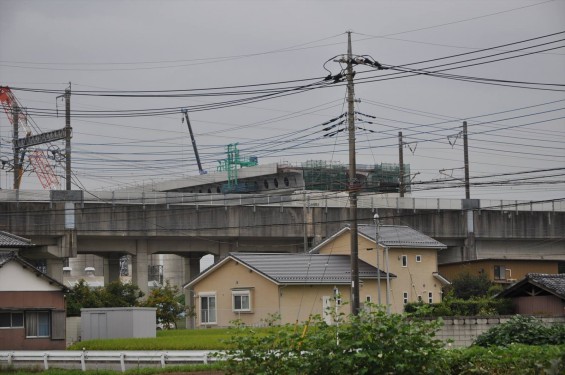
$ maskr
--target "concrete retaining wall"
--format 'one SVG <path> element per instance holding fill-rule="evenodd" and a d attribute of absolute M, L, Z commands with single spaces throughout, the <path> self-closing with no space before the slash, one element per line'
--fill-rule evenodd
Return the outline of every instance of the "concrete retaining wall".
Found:
<path fill-rule="evenodd" d="M 491 328 L 497 325 L 508 321 L 512 316 L 498 316 L 496 317 L 443 317 L 444 325 L 437 333 L 437 337 L 446 341 L 449 339 L 453 340 L 452 347 L 461 347 L 470 346 L 477 336 L 487 331 Z M 565 324 L 565 316 L 561 317 L 539 317 L 545 324 Z"/>

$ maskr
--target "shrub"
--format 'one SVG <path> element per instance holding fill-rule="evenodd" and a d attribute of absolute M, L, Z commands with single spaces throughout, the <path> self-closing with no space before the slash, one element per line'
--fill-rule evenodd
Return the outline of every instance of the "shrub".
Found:
<path fill-rule="evenodd" d="M 474 298 L 466 300 L 460 299 L 447 299 L 438 304 L 425 304 L 421 302 L 405 304 L 405 312 L 421 316 L 441 317 L 442 316 L 482 316 L 505 315 L 509 315 L 514 313 L 514 308 L 510 299 L 493 299 L 485 296 L 481 298 Z"/>
<path fill-rule="evenodd" d="M 452 287 L 453 293 L 456 298 L 465 299 L 469 299 L 473 297 L 487 296 L 489 290 L 492 286 L 492 282 L 488 278 L 486 274 L 482 273 L 478 275 L 472 275 L 468 273 L 464 273 L 455 278 L 452 282 Z"/>
<path fill-rule="evenodd" d="M 487 375 L 495 374 L 502 375 L 565 374 L 565 346 L 533 346 L 518 344 L 512 344 L 507 347 L 496 347 L 486 348 L 474 346 L 467 348 L 449 350 L 445 352 L 446 360 L 449 364 L 449 373 L 453 374 L 464 375 L 470 374 Z"/>
<path fill-rule="evenodd" d="M 383 309 L 372 306 L 372 311 L 363 311 L 357 316 L 350 316 L 347 323 L 329 326 L 318 316 L 299 326 L 284 326 L 267 335 L 259 335 L 255 330 L 238 324 L 229 343 L 232 349 L 225 354 L 227 374 L 297 374 L 388 374 L 444 374 L 447 364 L 442 357 L 444 342 L 435 338 L 435 333 L 442 323 L 435 321 L 426 322 L 404 314 L 386 314 Z"/>
<path fill-rule="evenodd" d="M 513 343 L 517 343 L 531 345 L 554 345 L 565 344 L 565 325 L 559 324 L 548 326 L 544 325 L 542 321 L 533 317 L 517 315 L 506 322 L 496 326 L 490 329 L 476 338 L 474 345 L 485 347 L 492 346 L 507 346 Z"/>

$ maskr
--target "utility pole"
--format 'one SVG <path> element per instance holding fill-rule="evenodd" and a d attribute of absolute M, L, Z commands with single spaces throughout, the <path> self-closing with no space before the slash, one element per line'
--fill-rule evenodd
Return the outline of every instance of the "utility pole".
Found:
<path fill-rule="evenodd" d="M 403 152 L 403 147 L 402 132 L 398 132 L 399 144 L 399 195 L 400 197 L 404 197 L 404 173 Z"/>
<path fill-rule="evenodd" d="M 14 190 L 19 189 L 21 176 L 20 170 L 22 166 L 20 165 L 19 160 L 19 153 L 20 149 L 16 146 L 16 142 L 19 136 L 19 107 L 15 102 L 12 107 L 13 129 L 13 175 L 14 173 L 13 180 L 13 186 Z"/>
<path fill-rule="evenodd" d="M 467 123 L 465 120 L 463 123 L 463 130 L 464 152 L 464 162 L 465 184 L 465 191 L 466 199 L 470 199 L 470 192 L 469 171 L 469 167 L 468 148 L 467 127 Z"/>
<path fill-rule="evenodd" d="M 349 147 L 349 189 L 350 209 L 351 261 L 351 311 L 353 315 L 358 315 L 360 307 L 358 255 L 358 236 L 357 213 L 357 194 L 358 184 L 356 176 L 356 160 L 355 137 L 354 107 L 353 61 L 351 39 L 351 32 L 348 30 L 347 74 L 348 108 L 348 125 Z"/>
<path fill-rule="evenodd" d="M 70 105 L 71 89 L 69 84 L 69 88 L 65 90 L 65 120 L 66 118 L 65 127 L 65 155 L 66 163 L 65 167 L 66 175 L 66 190 L 72 190 L 71 183 L 71 137 L 72 133 L 71 122 Z"/>

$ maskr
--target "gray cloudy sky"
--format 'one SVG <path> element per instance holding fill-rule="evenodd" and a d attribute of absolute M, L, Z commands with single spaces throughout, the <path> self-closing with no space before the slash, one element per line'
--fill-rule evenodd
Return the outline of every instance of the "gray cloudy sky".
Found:
<path fill-rule="evenodd" d="M 186 126 L 181 121 L 180 107 L 188 107 L 205 170 L 214 171 L 227 143 L 238 142 L 242 155 L 257 155 L 261 163 L 289 161 L 296 164 L 312 159 L 348 163 L 346 131 L 327 138 L 321 124 L 346 112 L 344 85 L 326 85 L 306 92 L 225 108 L 204 105 L 248 98 L 258 93 L 235 96 L 209 96 L 213 93 L 225 93 L 233 89 L 208 90 L 216 87 L 243 86 L 237 90 L 278 89 L 314 83 L 328 74 L 323 64 L 335 75 L 342 68 L 330 58 L 346 52 L 347 29 L 353 31 L 353 54 L 369 55 L 384 65 L 395 66 L 421 62 L 404 68 L 438 70 L 435 66 L 450 63 L 448 74 L 490 79 L 486 84 L 427 76 L 404 77 L 395 70 L 377 71 L 357 66 L 356 109 L 366 115 L 358 124 L 357 143 L 359 164 L 398 163 L 398 131 L 404 132 L 404 159 L 418 183 L 449 178 L 438 171 L 463 178 L 462 138 L 452 146 L 446 137 L 459 133 L 463 119 L 468 120 L 472 183 L 471 195 L 478 198 L 539 200 L 565 197 L 565 92 L 536 89 L 565 90 L 563 86 L 501 83 L 528 87 L 522 88 L 494 85 L 492 79 L 533 83 L 565 84 L 565 33 L 565 11 L 565 1 L 442 1 L 106 1 L 0 0 L 0 84 L 11 86 L 22 105 L 27 108 L 40 132 L 64 127 L 64 116 L 53 117 L 56 107 L 62 116 L 65 103 L 56 100 L 58 93 L 28 92 L 21 88 L 63 90 L 72 82 L 72 111 L 99 111 L 96 116 L 73 118 L 73 168 L 76 184 L 92 190 L 117 188 L 138 182 L 198 174 Z M 184 90 L 205 88 L 194 97 L 110 97 L 78 95 L 79 91 L 116 90 Z M 415 186 L 415 196 L 464 198 L 463 189 L 428 189 L 446 184 Z M 0 157 L 11 158 L 11 126 L 5 116 L 0 117 Z M 41 188 L 35 175 L 24 176 L 23 189 Z M 129 117 L 133 111 L 154 109 L 158 114 L 169 108 L 165 115 Z M 0 187 L 11 188 L 11 173 L 0 172 Z M 310 80 L 258 87 L 249 85 L 300 79 Z M 100 117 L 116 110 L 126 111 L 127 117 Z M 508 180 L 506 187 L 492 183 Z M 501 46 L 488 52 L 477 50 Z"/>

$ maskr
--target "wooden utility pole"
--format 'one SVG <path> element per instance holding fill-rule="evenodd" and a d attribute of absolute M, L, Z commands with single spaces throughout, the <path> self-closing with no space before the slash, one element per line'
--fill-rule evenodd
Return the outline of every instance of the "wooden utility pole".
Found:
<path fill-rule="evenodd" d="M 403 151 L 403 147 L 402 132 L 398 132 L 399 144 L 399 195 L 400 197 L 404 197 L 404 174 Z"/>
<path fill-rule="evenodd" d="M 469 167 L 468 148 L 467 127 L 467 123 L 465 120 L 463 123 L 463 130 L 464 152 L 464 162 L 465 184 L 465 191 L 466 199 L 470 199 L 470 192 L 469 171 Z"/>
<path fill-rule="evenodd" d="M 69 85 L 69 88 L 65 90 L 65 120 L 66 118 L 65 127 L 65 157 L 66 163 L 65 167 L 66 175 L 66 190 L 72 190 L 71 183 L 71 138 L 72 132 L 71 123 L 70 104 L 71 90 Z"/>
<path fill-rule="evenodd" d="M 358 237 L 357 214 L 357 190 L 359 186 L 356 176 L 356 160 L 355 137 L 354 108 L 353 59 L 352 55 L 351 32 L 348 30 L 347 77 L 348 103 L 348 124 L 349 146 L 349 183 L 350 215 L 351 255 L 351 314 L 358 315 L 360 307 L 358 256 Z"/>

